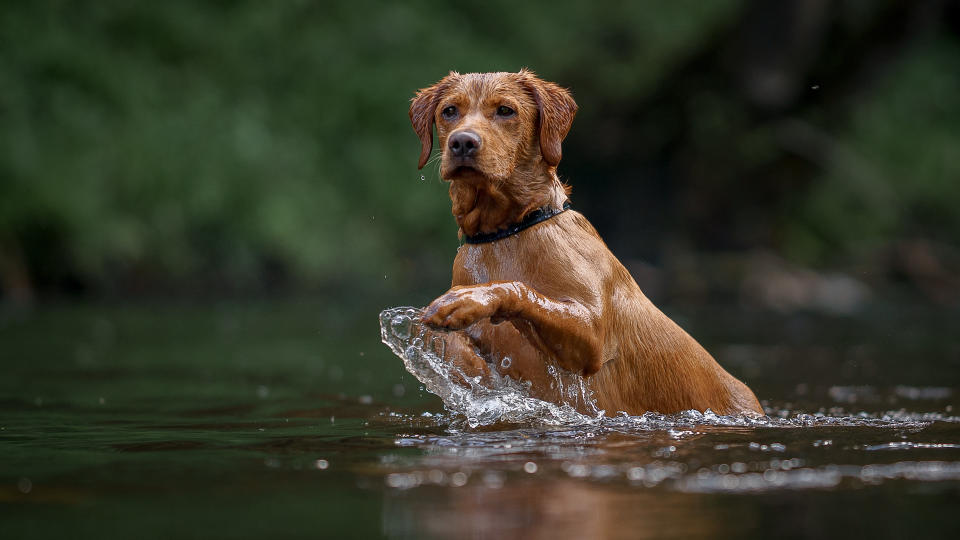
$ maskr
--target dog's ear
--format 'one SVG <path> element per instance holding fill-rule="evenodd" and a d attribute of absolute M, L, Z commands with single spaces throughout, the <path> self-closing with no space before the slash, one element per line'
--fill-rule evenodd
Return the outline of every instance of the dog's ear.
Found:
<path fill-rule="evenodd" d="M 569 131 L 577 110 L 577 105 L 569 92 L 565 89 L 553 83 L 541 80 L 532 72 L 525 69 L 520 72 L 523 81 L 532 94 L 537 104 L 539 115 L 539 135 L 542 157 L 551 166 L 555 166 L 559 163 L 562 156 L 561 143 Z"/>
<path fill-rule="evenodd" d="M 421 141 L 422 146 L 417 169 L 422 169 L 429 157 L 432 150 L 433 138 L 433 127 L 436 110 L 442 95 L 449 86 L 451 78 L 458 74 L 452 72 L 432 86 L 419 90 L 416 95 L 411 101 L 409 116 L 414 129 Z"/>

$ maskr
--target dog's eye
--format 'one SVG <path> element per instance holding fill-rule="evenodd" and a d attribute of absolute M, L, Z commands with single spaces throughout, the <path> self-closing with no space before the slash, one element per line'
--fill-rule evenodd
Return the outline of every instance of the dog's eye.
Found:
<path fill-rule="evenodd" d="M 455 118 L 458 112 L 456 106 L 449 106 L 444 108 L 441 113 L 444 118 L 449 119 Z"/>
<path fill-rule="evenodd" d="M 505 117 L 510 117 L 516 114 L 515 110 L 507 106 L 499 106 L 496 112 L 498 116 Z"/>

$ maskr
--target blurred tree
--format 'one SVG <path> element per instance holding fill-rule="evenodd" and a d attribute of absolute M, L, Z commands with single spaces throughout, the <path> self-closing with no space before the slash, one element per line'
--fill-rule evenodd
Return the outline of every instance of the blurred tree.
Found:
<path fill-rule="evenodd" d="M 956 140 L 957 29 L 942 24 L 957 2 L 650 2 L 611 2 L 599 7 L 580 2 L 451 4 L 430 2 L 189 2 L 139 3 L 105 0 L 91 4 L 44 0 L 5 6 L 0 21 L 0 272 L 5 295 L 28 297 L 31 291 L 244 290 L 276 285 L 420 286 L 445 282 L 456 239 L 446 194 L 433 165 L 416 172 L 417 141 L 405 117 L 410 96 L 449 71 L 515 70 L 526 65 L 573 90 L 582 108 L 566 149 L 560 173 L 573 182 L 575 203 L 592 218 L 619 254 L 659 261 L 667 243 L 682 239 L 698 250 L 771 248 L 811 265 L 861 259 L 905 237 L 936 238 L 940 245 L 954 245 L 960 226 L 947 201 L 956 200 Z M 860 215 L 849 217 L 852 203 L 867 205 Z"/>

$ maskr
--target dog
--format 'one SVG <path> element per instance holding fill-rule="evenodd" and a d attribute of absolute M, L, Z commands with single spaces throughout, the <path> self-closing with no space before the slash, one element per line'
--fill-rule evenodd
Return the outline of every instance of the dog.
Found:
<path fill-rule="evenodd" d="M 435 84 L 417 91 L 408 114 L 421 143 L 418 168 L 422 169 L 432 153 L 434 124 L 442 153 L 439 174 L 448 185 L 453 214 L 464 242 L 454 259 L 451 289 L 428 305 L 421 318 L 428 328 L 444 329 L 445 355 L 467 377 L 491 378 L 491 370 L 529 384 L 531 395 L 560 404 L 569 401 L 553 377 L 557 367 L 582 375 L 598 406 L 610 416 L 621 411 L 635 416 L 648 411 L 671 413 L 692 409 L 723 414 L 764 414 L 754 392 L 723 369 L 702 346 L 652 304 L 585 217 L 569 207 L 570 189 L 556 175 L 564 141 L 578 108 L 569 91 L 524 69 L 516 73 L 451 73 Z"/>

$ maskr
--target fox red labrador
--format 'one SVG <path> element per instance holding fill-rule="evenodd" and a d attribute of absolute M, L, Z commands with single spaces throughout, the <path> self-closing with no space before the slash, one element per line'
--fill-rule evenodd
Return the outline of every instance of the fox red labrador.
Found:
<path fill-rule="evenodd" d="M 452 288 L 427 306 L 422 319 L 430 327 L 453 330 L 445 333 L 446 356 L 469 377 L 490 377 L 491 368 L 516 380 L 529 381 L 532 395 L 558 403 L 565 402 L 549 372 L 553 365 L 583 375 L 599 406 L 609 414 L 713 409 L 719 414 L 764 413 L 751 389 L 725 371 L 693 338 L 660 311 L 647 298 L 585 217 L 568 207 L 570 190 L 557 176 L 562 142 L 570 128 L 578 107 L 568 91 L 524 69 L 517 73 L 451 73 L 435 84 L 419 91 L 411 102 L 410 119 L 422 143 L 418 167 L 423 168 L 431 154 L 435 123 L 442 155 L 439 174 L 448 183 L 453 213 L 465 243 L 458 251 L 453 265 Z"/>

